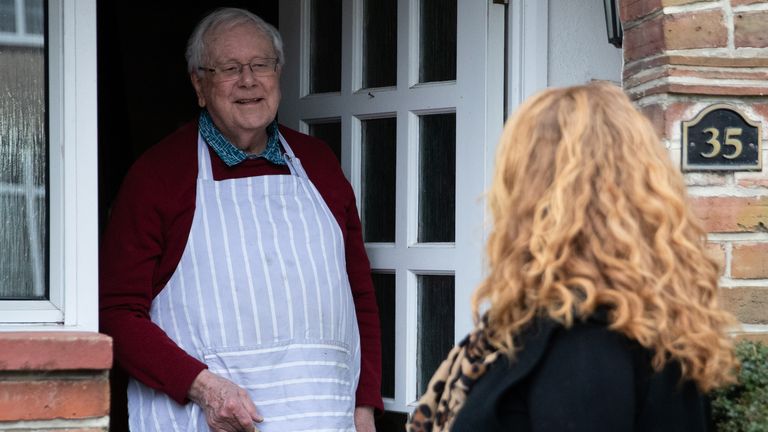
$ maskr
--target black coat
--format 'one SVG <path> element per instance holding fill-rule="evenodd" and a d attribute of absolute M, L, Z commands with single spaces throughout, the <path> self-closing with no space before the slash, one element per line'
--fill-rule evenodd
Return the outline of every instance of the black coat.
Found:
<path fill-rule="evenodd" d="M 678 363 L 670 363 L 658 374 L 651 369 L 652 353 L 621 334 L 608 330 L 604 321 L 594 319 L 566 329 L 550 321 L 538 322 L 521 335 L 522 346 L 511 366 L 506 356 L 502 356 L 473 386 L 464 405 L 457 416 L 452 430 L 477 432 L 508 431 L 562 432 L 566 431 L 613 432 L 651 431 L 700 432 L 712 430 L 708 400 L 699 393 L 692 382 L 681 382 Z"/>

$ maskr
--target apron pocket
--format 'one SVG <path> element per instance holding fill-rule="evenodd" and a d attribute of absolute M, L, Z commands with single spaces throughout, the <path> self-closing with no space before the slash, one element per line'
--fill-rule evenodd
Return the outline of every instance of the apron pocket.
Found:
<path fill-rule="evenodd" d="M 207 349 L 202 353 L 210 371 L 229 379 L 246 389 L 265 421 L 258 426 L 263 431 L 290 431 L 329 429 L 354 429 L 353 420 L 355 385 L 356 376 L 352 373 L 354 357 L 348 346 L 337 341 L 317 340 L 303 340 L 248 347 Z"/>

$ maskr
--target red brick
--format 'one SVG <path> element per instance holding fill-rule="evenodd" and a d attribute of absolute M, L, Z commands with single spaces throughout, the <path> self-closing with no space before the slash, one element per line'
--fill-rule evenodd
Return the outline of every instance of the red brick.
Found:
<path fill-rule="evenodd" d="M 676 6 L 690 4 L 694 3 L 707 2 L 718 1 L 716 0 L 662 0 L 662 5 L 665 7 L 672 6 Z"/>
<path fill-rule="evenodd" d="M 768 243 L 737 243 L 733 245 L 732 255 L 731 274 L 732 278 L 749 279 L 755 279 L 768 278 Z M 768 314 L 768 309 L 765 310 Z"/>
<path fill-rule="evenodd" d="M 737 48 L 748 47 L 763 48 L 768 47 L 768 11 L 741 12 L 734 14 L 734 43 Z"/>
<path fill-rule="evenodd" d="M 750 119 L 754 121 L 761 122 L 765 125 L 768 121 L 768 103 L 759 103 L 755 102 L 750 104 L 750 108 L 756 113 L 759 118 Z M 763 125 L 763 130 L 765 136 L 768 132 L 768 127 Z"/>
<path fill-rule="evenodd" d="M 768 346 L 768 333 L 738 333 L 734 335 L 736 340 L 748 340 L 756 342 L 760 342 Z"/>
<path fill-rule="evenodd" d="M 650 96 L 660 94 L 674 94 L 703 95 L 724 96 L 728 97 L 737 96 L 768 96 L 768 87 L 747 86 L 719 85 L 673 84 L 661 82 L 659 84 L 642 90 L 630 89 L 625 89 L 632 100 L 638 100 Z"/>
<path fill-rule="evenodd" d="M 668 67 L 661 67 L 652 71 L 645 73 L 641 75 L 639 74 L 625 77 L 623 84 L 623 88 L 632 88 L 648 82 L 656 80 L 660 78 L 666 78 L 668 75 Z"/>
<path fill-rule="evenodd" d="M 668 57 L 668 63 L 678 65 L 701 66 L 707 66 L 740 67 L 768 67 L 768 58 L 763 58 L 754 56 L 741 58 L 727 57 L 710 57 L 688 56 L 673 55 Z"/>
<path fill-rule="evenodd" d="M 758 172 L 738 172 L 734 175 L 737 185 L 744 188 L 768 188 L 768 164 L 764 160 L 762 171 Z"/>
<path fill-rule="evenodd" d="M 708 242 L 706 245 L 706 253 L 713 259 L 717 262 L 719 270 L 719 274 L 722 276 L 724 274 L 726 259 L 725 249 L 724 245 L 720 243 Z"/>
<path fill-rule="evenodd" d="M 639 73 L 660 66 L 668 65 L 679 66 L 695 66 L 727 69 L 732 68 L 742 71 L 749 71 L 749 68 L 763 68 L 768 67 L 768 56 L 764 57 L 751 56 L 749 57 L 699 56 L 677 55 L 662 55 L 649 58 L 637 58 L 625 65 L 623 73 L 624 81 L 627 82 Z M 758 75 L 761 72 L 751 72 Z"/>
<path fill-rule="evenodd" d="M 10 381 L 0 381 L 0 421 L 43 420 L 59 418 L 68 419 L 76 419 L 107 416 L 109 412 L 109 384 L 105 374 L 103 378 L 90 380 L 83 379 L 29 381 L 18 380 Z"/>
<path fill-rule="evenodd" d="M 661 9 L 661 0 L 623 0 L 619 2 L 621 22 L 630 22 L 649 15 L 652 13 Z"/>
<path fill-rule="evenodd" d="M 667 134 L 671 137 L 675 134 L 681 134 L 681 121 L 686 120 L 690 120 L 698 111 L 697 109 L 694 114 L 693 107 L 697 101 L 691 100 L 692 101 L 670 103 L 666 109 Z"/>
<path fill-rule="evenodd" d="M 727 185 L 728 179 L 728 174 L 719 174 L 716 172 L 688 172 L 683 175 L 687 186 L 723 186 Z"/>
<path fill-rule="evenodd" d="M 694 214 L 701 219 L 707 232 L 744 232 L 765 231 L 768 226 L 768 197 L 726 197 L 691 197 L 691 204 Z"/>
<path fill-rule="evenodd" d="M 738 179 L 737 184 L 742 187 L 753 188 L 753 187 L 760 188 L 768 188 L 768 178 L 764 170 L 761 176 L 750 177 L 746 176 Z"/>
<path fill-rule="evenodd" d="M 654 104 L 655 105 L 650 105 L 641 107 L 640 110 L 649 120 L 654 127 L 657 136 L 663 137 L 666 124 L 665 117 L 665 110 L 662 106 Z"/>
<path fill-rule="evenodd" d="M 691 77 L 709 79 L 716 79 L 729 80 L 733 79 L 744 80 L 751 80 L 756 81 L 761 84 L 765 84 L 768 77 L 765 72 L 739 68 L 723 68 L 719 69 L 705 68 L 682 68 L 677 66 L 673 66 L 666 69 L 667 75 L 677 77 Z"/>
<path fill-rule="evenodd" d="M 707 86 L 703 85 L 669 84 L 667 91 L 668 93 L 689 94 L 728 96 L 768 96 L 768 87 L 761 87 L 745 85 L 711 85 Z"/>
<path fill-rule="evenodd" d="M 677 49 L 710 48 L 727 46 L 728 33 L 723 13 L 719 10 L 667 15 L 664 20 L 665 49 Z"/>
<path fill-rule="evenodd" d="M 659 16 L 652 19 L 625 30 L 623 46 L 625 62 L 644 58 L 656 54 L 662 53 L 664 49 L 664 32 L 662 22 L 662 17 Z"/>
<path fill-rule="evenodd" d="M 659 137 L 670 139 L 679 135 L 680 127 L 680 121 L 691 119 L 686 117 L 694 117 L 693 113 L 689 116 L 685 114 L 689 112 L 694 101 L 689 102 L 677 102 L 669 103 L 664 106 L 657 104 L 648 105 L 641 107 L 641 111 L 645 114 L 654 126 Z"/>
<path fill-rule="evenodd" d="M 740 287 L 736 288 L 720 288 L 719 295 L 722 306 L 727 310 L 735 315 L 740 322 L 747 324 L 764 324 L 768 323 L 768 288 L 760 287 Z"/>
<path fill-rule="evenodd" d="M 80 332 L 0 332 L 0 370 L 75 370 L 84 369 L 103 370 L 110 369 L 112 364 L 112 349 L 111 340 L 108 336 L 96 333 Z"/>
<path fill-rule="evenodd" d="M 669 57 L 664 55 L 660 56 L 657 56 L 645 59 L 645 58 L 638 59 L 630 63 L 625 64 L 623 72 L 624 81 L 627 81 L 637 74 L 652 68 L 669 64 Z"/>
<path fill-rule="evenodd" d="M 764 159 L 763 163 L 763 167 L 762 171 L 756 172 L 737 172 L 734 176 L 736 183 L 739 187 L 748 188 L 768 188 L 768 164 Z"/>

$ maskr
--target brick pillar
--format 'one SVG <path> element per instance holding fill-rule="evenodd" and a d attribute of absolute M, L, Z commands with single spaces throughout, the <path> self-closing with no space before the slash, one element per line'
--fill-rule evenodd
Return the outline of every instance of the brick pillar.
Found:
<path fill-rule="evenodd" d="M 0 425 L 0 430 L 27 431 L 75 431 L 88 432 L 107 431 L 109 423 L 109 384 L 108 373 L 112 363 L 112 353 L 111 338 L 95 333 L 75 332 L 0 332 Z"/>
<path fill-rule="evenodd" d="M 768 139 L 768 0 L 620 0 L 621 16 L 624 27 L 624 89 L 652 121 L 675 161 L 681 160 L 681 121 L 692 120 L 704 107 L 721 102 L 737 106 L 752 122 L 761 122 L 764 148 Z M 702 218 L 709 232 L 711 253 L 722 263 L 721 296 L 723 303 L 742 321 L 743 336 L 768 341 L 768 161 L 763 150 L 763 172 L 693 173 L 685 174 L 695 212 Z"/>

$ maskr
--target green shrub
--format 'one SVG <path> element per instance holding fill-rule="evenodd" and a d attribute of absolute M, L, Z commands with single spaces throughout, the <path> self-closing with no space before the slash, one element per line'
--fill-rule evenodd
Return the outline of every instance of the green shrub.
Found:
<path fill-rule="evenodd" d="M 722 432 L 768 432 L 768 347 L 762 343 L 744 340 L 736 344 L 736 353 L 741 363 L 741 367 L 737 384 L 718 390 L 713 394 L 712 405 L 713 420 L 716 426 L 716 430 Z"/>

